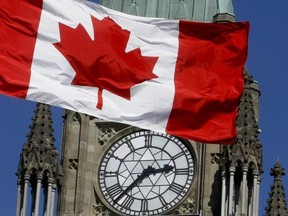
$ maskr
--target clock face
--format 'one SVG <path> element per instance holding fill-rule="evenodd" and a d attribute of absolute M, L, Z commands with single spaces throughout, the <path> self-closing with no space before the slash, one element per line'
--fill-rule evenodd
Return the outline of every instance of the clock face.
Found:
<path fill-rule="evenodd" d="M 194 174 L 194 161 L 191 153 L 184 143 L 179 139 L 169 135 L 147 131 L 138 131 L 121 138 L 109 147 L 102 159 L 99 170 L 99 186 L 102 193 L 103 197 L 113 210 L 124 215 L 158 215 L 174 208 L 185 196 L 188 192 L 191 186 Z"/>

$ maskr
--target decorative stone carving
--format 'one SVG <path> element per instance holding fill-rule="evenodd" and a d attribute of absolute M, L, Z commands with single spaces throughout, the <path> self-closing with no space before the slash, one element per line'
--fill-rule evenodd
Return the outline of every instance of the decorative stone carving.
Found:
<path fill-rule="evenodd" d="M 110 214 L 108 210 L 106 210 L 102 203 L 97 203 L 93 205 L 93 212 L 95 216 L 110 216 Z"/>
<path fill-rule="evenodd" d="M 195 213 L 196 209 L 195 211 L 195 200 L 192 198 L 187 198 L 173 213 L 173 215 L 179 215 L 184 214 Z"/>
<path fill-rule="evenodd" d="M 265 209 L 266 211 L 266 215 L 268 216 L 281 215 L 288 215 L 288 211 L 286 197 L 282 180 L 282 176 L 285 175 L 285 170 L 281 165 L 279 161 L 277 161 L 274 166 L 274 168 L 270 170 L 270 175 L 274 177 L 274 179 L 273 183 L 270 188 L 270 190 L 269 197 L 267 201 L 267 205 Z"/>
<path fill-rule="evenodd" d="M 80 122 L 80 118 L 81 120 L 79 113 L 74 113 L 73 117 L 73 121 L 71 121 L 75 124 L 79 124 Z"/>
<path fill-rule="evenodd" d="M 102 203 L 99 198 L 97 194 L 97 191 L 95 185 L 93 185 L 95 200 L 95 204 L 93 204 L 93 214 L 96 216 L 110 216 L 110 212 Z"/>
<path fill-rule="evenodd" d="M 222 154 L 220 153 L 211 153 L 211 164 L 219 164 L 220 162 L 220 161 Z"/>
<path fill-rule="evenodd" d="M 101 145 L 105 145 L 103 144 L 107 143 L 108 140 L 116 134 L 116 130 L 112 127 L 109 127 L 105 128 L 99 128 L 99 132 L 98 143 Z"/>
<path fill-rule="evenodd" d="M 69 163 L 68 168 L 71 169 L 77 170 L 78 168 L 78 159 L 69 159 Z"/>
<path fill-rule="evenodd" d="M 30 200 L 30 204 L 31 208 L 30 211 L 38 215 L 38 212 L 45 209 L 40 209 L 39 205 L 40 199 L 44 198 L 43 205 L 45 206 L 54 199 L 53 195 L 61 180 L 62 172 L 60 171 L 60 167 L 58 163 L 58 151 L 54 145 L 53 124 L 51 113 L 50 106 L 46 104 L 37 103 L 34 111 L 34 115 L 32 119 L 32 123 L 29 127 L 30 131 L 27 135 L 27 140 L 23 147 L 19 162 L 18 169 L 16 174 L 18 177 L 18 187 L 21 187 L 18 191 L 17 206 L 16 215 L 19 215 L 27 210 L 28 210 L 27 204 L 27 200 Z M 42 184 L 43 193 L 40 197 L 40 187 Z M 54 208 L 54 203 L 50 203 L 52 208 Z M 29 190 L 31 191 L 31 195 L 27 195 Z"/>

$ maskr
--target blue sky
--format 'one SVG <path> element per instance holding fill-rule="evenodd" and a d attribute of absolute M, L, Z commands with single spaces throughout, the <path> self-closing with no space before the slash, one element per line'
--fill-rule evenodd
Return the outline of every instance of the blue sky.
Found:
<path fill-rule="evenodd" d="M 263 0 L 260 4 L 258 1 L 246 1 L 234 0 L 234 11 L 238 21 L 249 20 L 251 27 L 249 41 L 249 51 L 247 63 L 247 67 L 251 74 L 259 83 L 261 92 L 260 105 L 260 119 L 259 124 L 262 131 L 260 136 L 263 146 L 263 160 L 264 172 L 262 176 L 260 195 L 260 216 L 264 214 L 264 210 L 273 179 L 270 175 L 270 170 L 278 158 L 284 168 L 288 169 L 288 159 L 287 155 L 288 149 L 288 114 L 286 111 L 288 108 L 288 91 L 287 87 L 288 77 L 288 41 L 287 43 L 288 33 L 287 23 L 288 17 L 287 10 L 288 6 L 288 2 L 284 0 L 272 1 Z M 288 185 L 287 176 L 283 176 L 283 181 L 286 192 L 287 199 Z"/>
<path fill-rule="evenodd" d="M 234 11 L 238 21 L 249 21 L 251 25 L 249 40 L 249 51 L 247 63 L 247 67 L 251 75 L 259 82 L 261 91 L 260 106 L 260 117 L 259 124 L 262 131 L 260 138 L 263 145 L 264 171 L 262 178 L 260 200 L 260 216 L 264 214 L 264 210 L 273 179 L 270 175 L 270 169 L 278 158 L 284 168 L 288 169 L 288 111 L 288 90 L 287 86 L 288 80 L 288 30 L 287 26 L 288 14 L 287 12 L 288 4 L 287 0 L 272 1 L 262 0 L 260 4 L 258 1 L 240 0 L 234 0 Z M 26 140 L 26 135 L 29 131 L 29 126 L 35 105 L 35 103 L 28 101 L 0 96 L 1 112 L 0 117 L 0 121 L 2 125 L 0 132 L 1 141 L 0 162 L 1 167 L 0 200 L 0 215 L 6 216 L 15 215 L 16 198 L 17 198 L 16 178 L 15 174 L 21 151 L 23 145 Z M 56 139 L 55 143 L 60 150 L 62 119 L 62 110 L 58 108 L 52 107 L 53 114 L 55 134 Z M 283 181 L 285 184 L 286 196 L 288 192 L 288 182 L 287 177 L 283 176 Z"/>

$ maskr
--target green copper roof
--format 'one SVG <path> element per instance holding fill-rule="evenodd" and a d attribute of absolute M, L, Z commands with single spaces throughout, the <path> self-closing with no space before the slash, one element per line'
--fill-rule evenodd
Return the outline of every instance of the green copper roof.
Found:
<path fill-rule="evenodd" d="M 219 13 L 228 14 L 234 15 L 233 9 L 232 0 L 100 0 L 100 4 L 106 7 L 129 14 L 140 16 L 153 17 L 157 17 L 173 19 L 183 19 L 196 21 L 203 22 L 211 22 L 214 16 Z"/>

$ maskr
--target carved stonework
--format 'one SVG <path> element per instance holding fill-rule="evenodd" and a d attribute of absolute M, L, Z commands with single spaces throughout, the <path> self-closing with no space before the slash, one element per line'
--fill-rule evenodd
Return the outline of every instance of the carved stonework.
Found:
<path fill-rule="evenodd" d="M 58 157 L 58 151 L 54 145 L 53 124 L 50 107 L 49 105 L 38 103 L 34 111 L 35 114 L 32 119 L 32 123 L 29 127 L 30 131 L 27 135 L 27 142 L 23 145 L 22 154 L 21 152 L 18 168 L 16 175 L 23 181 L 26 174 L 31 174 L 30 182 L 37 174 L 41 175 L 45 175 L 45 173 L 49 173 L 49 177 L 55 180 L 57 179 L 59 174 Z"/>
<path fill-rule="evenodd" d="M 68 168 L 70 169 L 77 170 L 78 168 L 78 159 L 69 159 L 69 163 Z"/>
<path fill-rule="evenodd" d="M 237 139 L 234 145 L 229 146 L 225 146 L 229 154 L 226 155 L 229 162 L 233 164 L 235 161 L 240 160 L 243 164 L 247 164 L 252 161 L 256 165 L 255 169 L 262 173 L 262 145 L 259 139 L 259 134 L 260 130 L 258 124 L 258 108 L 259 98 L 260 94 L 258 84 L 253 79 L 249 73 L 245 68 L 244 73 L 245 82 L 244 91 L 240 103 L 236 124 L 237 124 Z"/>
<path fill-rule="evenodd" d="M 103 144 L 107 143 L 108 140 L 116 134 L 116 130 L 112 127 L 107 127 L 109 128 L 99 128 L 99 132 L 98 143 L 101 145 L 105 145 Z"/>
<path fill-rule="evenodd" d="M 192 198 L 187 198 L 173 213 L 173 215 L 179 215 L 184 214 L 195 213 L 196 209 L 195 208 L 195 200 Z"/>
<path fill-rule="evenodd" d="M 95 204 L 93 204 L 93 214 L 96 216 L 110 216 L 110 212 L 102 203 L 99 198 L 97 194 L 97 191 L 95 185 L 93 185 L 94 193 L 95 200 Z"/>
<path fill-rule="evenodd" d="M 102 203 L 97 203 L 93 205 L 93 214 L 96 216 L 110 216 L 110 214 L 108 210 L 106 210 Z"/>
<path fill-rule="evenodd" d="M 267 203 L 267 207 L 265 208 L 266 212 L 266 216 L 283 215 L 288 215 L 288 210 L 287 205 L 285 192 L 282 180 L 282 176 L 286 175 L 285 174 L 285 170 L 281 165 L 279 161 L 277 161 L 274 166 L 274 168 L 270 170 L 270 175 L 274 177 L 274 179 L 273 183 L 270 188 L 269 199 L 268 197 Z"/>
<path fill-rule="evenodd" d="M 79 113 L 74 113 L 72 121 L 74 124 L 79 124 L 80 122 L 80 117 Z"/>
<path fill-rule="evenodd" d="M 222 154 L 220 153 L 211 153 L 211 164 L 219 164 L 220 162 L 220 161 Z"/>

